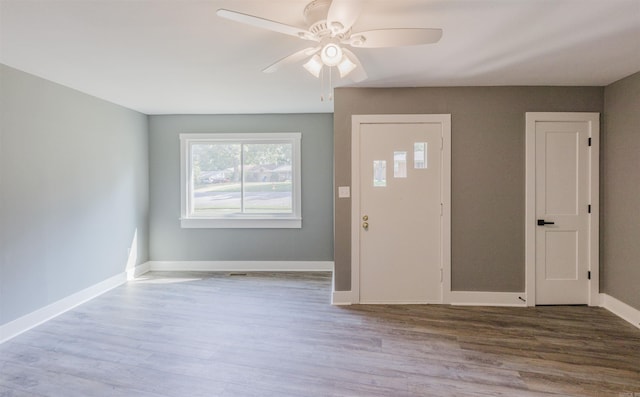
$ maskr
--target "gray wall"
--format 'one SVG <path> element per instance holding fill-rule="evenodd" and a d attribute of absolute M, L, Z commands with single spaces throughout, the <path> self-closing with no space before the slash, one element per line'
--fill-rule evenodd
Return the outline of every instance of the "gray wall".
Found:
<path fill-rule="evenodd" d="M 148 255 L 148 136 L 147 116 L 8 67 L 0 64 L 0 325 L 125 271 L 131 243 L 137 244 L 137 263 L 146 262 Z"/>
<path fill-rule="evenodd" d="M 603 147 L 603 172 L 602 179 L 603 193 L 601 233 L 601 258 L 604 268 L 602 279 L 602 291 L 640 310 L 640 71 L 605 88 L 604 94 L 605 104 Z"/>
<path fill-rule="evenodd" d="M 336 89 L 335 96 L 334 134 L 335 186 L 351 185 L 351 115 L 356 114 L 450 113 L 452 117 L 452 291 L 470 291 L 522 292 L 525 288 L 524 239 L 525 189 L 525 112 L 542 111 L 576 111 L 603 112 L 603 88 L 597 87 L 451 87 L 447 88 L 346 88 Z M 350 249 L 350 199 L 335 199 L 335 277 L 337 290 L 350 290 Z"/>
<path fill-rule="evenodd" d="M 177 261 L 197 260 L 212 261 L 274 260 L 293 261 L 331 261 L 333 257 L 333 244 L 332 221 L 333 201 L 332 178 L 333 118 L 331 114 L 306 114 L 284 115 L 204 115 L 150 116 L 150 191 L 151 197 L 150 220 L 150 255 L 152 260 Z M 302 184 L 302 229 L 181 229 L 179 220 L 180 214 L 179 133 L 210 133 L 214 132 L 240 133 L 247 132 L 301 132 Z"/>

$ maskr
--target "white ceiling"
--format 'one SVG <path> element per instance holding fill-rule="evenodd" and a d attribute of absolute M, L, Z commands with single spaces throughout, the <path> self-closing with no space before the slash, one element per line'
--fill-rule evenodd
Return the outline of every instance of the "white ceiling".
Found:
<path fill-rule="evenodd" d="M 261 70 L 282 57 L 308 46 L 308 42 L 219 18 L 214 12 L 219 8 L 226 8 L 306 28 L 302 12 L 308 0 L 39 0 L 0 0 L 0 62 L 10 66 L 147 114 L 333 112 L 333 102 L 319 100 L 321 84 L 298 64 L 290 65 L 273 74 L 263 74 Z M 438 44 L 390 49 L 354 49 L 370 77 L 356 86 L 378 87 L 525 85 L 606 85 L 640 70 L 640 0 L 368 0 L 353 31 L 395 27 L 430 27 L 444 29 L 443 39 Z M 334 86 L 354 85 L 349 80 L 336 80 Z"/>

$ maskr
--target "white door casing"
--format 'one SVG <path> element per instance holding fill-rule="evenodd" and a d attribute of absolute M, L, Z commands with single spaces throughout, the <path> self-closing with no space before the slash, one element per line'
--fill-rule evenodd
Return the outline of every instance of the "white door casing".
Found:
<path fill-rule="evenodd" d="M 525 223 L 526 255 L 526 288 L 528 305 L 543 304 L 581 304 L 598 305 L 598 245 L 599 113 L 526 113 L 526 216 Z"/>
<path fill-rule="evenodd" d="M 450 115 L 361 115 L 352 117 L 352 292 L 354 301 L 362 303 L 441 303 L 450 291 Z M 421 156 L 414 153 L 414 143 L 426 142 L 426 168 L 415 168 L 414 163 Z M 386 177 L 382 186 L 380 170 L 374 175 L 374 161 L 384 161 L 386 165 Z M 402 167 L 405 152 L 406 169 Z M 398 170 L 394 173 L 394 157 Z M 367 228 L 362 227 L 364 222 L 368 224 Z"/>

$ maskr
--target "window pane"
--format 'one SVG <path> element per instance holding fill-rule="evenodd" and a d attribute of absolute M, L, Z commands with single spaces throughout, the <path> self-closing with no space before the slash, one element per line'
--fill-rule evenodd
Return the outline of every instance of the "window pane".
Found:
<path fill-rule="evenodd" d="M 241 144 L 235 144 L 216 143 L 212 144 L 193 144 L 191 148 L 193 199 L 193 215 L 198 216 L 220 215 L 221 214 L 239 212 L 241 208 L 241 187 L 240 183 L 241 175 L 240 164 Z"/>
<path fill-rule="evenodd" d="M 226 133 L 204 134 L 180 134 L 181 160 L 184 164 L 180 187 L 182 200 L 180 225 L 184 228 L 301 228 L 300 150 L 301 144 L 301 132 L 290 133 Z"/>
<path fill-rule="evenodd" d="M 292 213 L 292 143 L 267 143 L 265 144 L 244 144 L 244 213 Z"/>
<path fill-rule="evenodd" d="M 407 152 L 402 152 L 394 152 L 394 178 L 407 178 Z"/>
<path fill-rule="evenodd" d="M 386 160 L 373 160 L 373 187 L 386 187 Z"/>
<path fill-rule="evenodd" d="M 427 142 L 415 142 L 414 145 L 414 169 L 423 169 L 427 168 Z"/>

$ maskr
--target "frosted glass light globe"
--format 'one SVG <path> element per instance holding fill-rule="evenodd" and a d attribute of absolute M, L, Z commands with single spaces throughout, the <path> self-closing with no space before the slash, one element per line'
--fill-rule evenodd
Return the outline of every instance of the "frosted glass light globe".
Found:
<path fill-rule="evenodd" d="M 342 59 L 343 54 L 341 48 L 337 45 L 333 43 L 329 43 L 322 49 L 321 54 L 321 58 L 324 64 L 331 67 L 339 64 Z"/>

